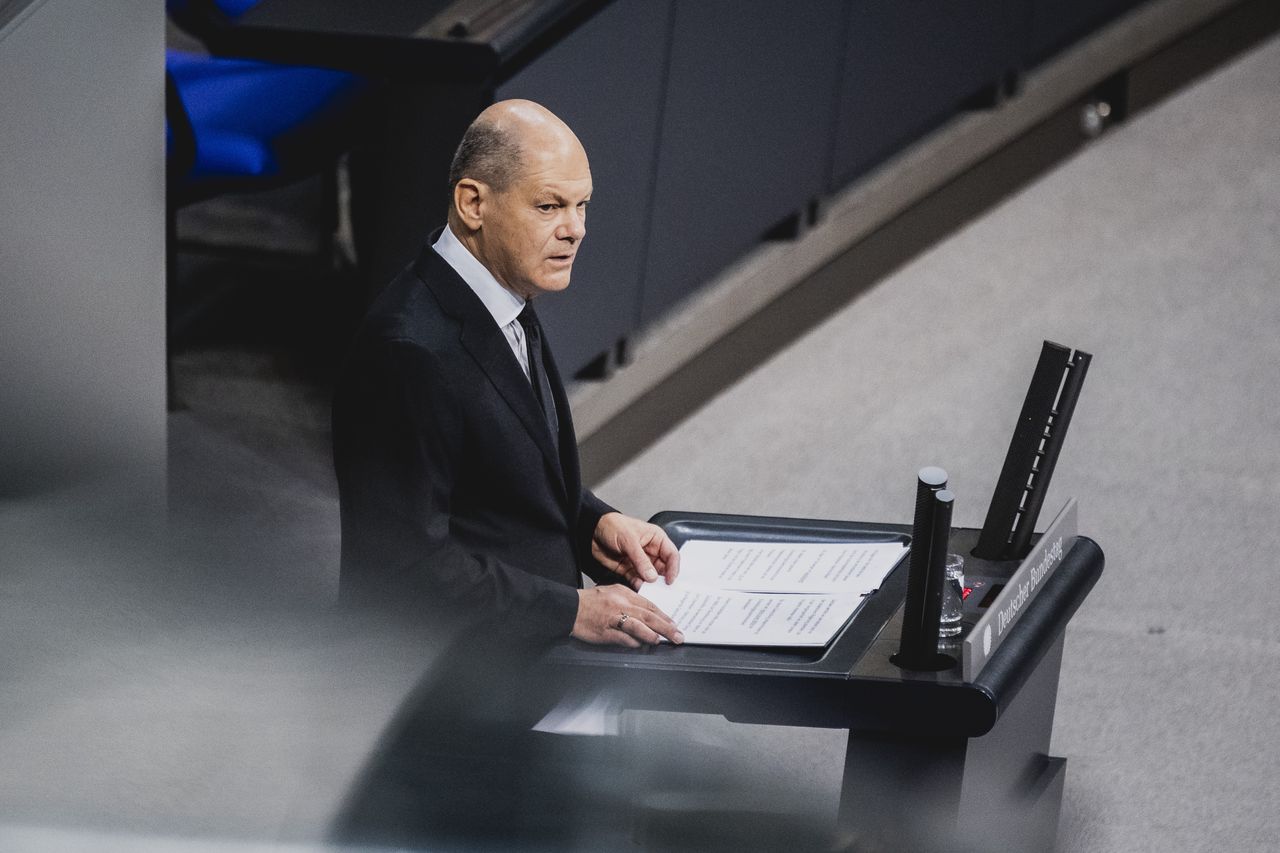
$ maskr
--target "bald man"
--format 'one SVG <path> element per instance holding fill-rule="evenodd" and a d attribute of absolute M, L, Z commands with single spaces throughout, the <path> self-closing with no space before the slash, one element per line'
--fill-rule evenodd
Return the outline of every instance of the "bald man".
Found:
<path fill-rule="evenodd" d="M 678 550 L 659 527 L 616 512 L 581 486 L 576 441 L 564 388 L 532 308 L 537 296 L 566 289 L 583 238 L 592 183 L 587 155 L 575 134 L 538 103 L 517 100 L 497 103 L 485 110 L 466 131 L 452 162 L 447 226 L 433 233 L 421 254 L 376 300 L 358 333 L 336 392 L 334 406 L 334 457 L 341 498 L 343 599 L 499 626 L 522 637 L 548 641 L 570 636 L 589 642 L 634 646 L 684 638 L 667 616 L 634 591 L 645 581 L 673 581 L 678 571 Z M 583 590 L 583 572 L 599 585 Z"/>

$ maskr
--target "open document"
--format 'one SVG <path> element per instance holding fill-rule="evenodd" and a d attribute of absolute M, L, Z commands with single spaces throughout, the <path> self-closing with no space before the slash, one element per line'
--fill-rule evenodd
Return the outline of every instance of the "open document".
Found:
<path fill-rule="evenodd" d="M 865 595 L 875 590 L 908 549 L 902 543 L 796 543 L 693 540 L 681 547 L 681 572 L 675 584 L 655 583 L 644 585 L 639 592 L 668 614 L 683 631 L 686 643 L 699 644 L 808 647 L 826 646 L 860 605 Z"/>

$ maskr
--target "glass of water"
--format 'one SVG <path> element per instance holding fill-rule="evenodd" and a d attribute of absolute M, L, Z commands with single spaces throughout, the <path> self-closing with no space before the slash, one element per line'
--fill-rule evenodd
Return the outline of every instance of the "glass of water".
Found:
<path fill-rule="evenodd" d="M 939 636 L 945 638 L 960 634 L 964 583 L 964 558 L 957 554 L 946 554 L 945 572 L 939 629 Z"/>

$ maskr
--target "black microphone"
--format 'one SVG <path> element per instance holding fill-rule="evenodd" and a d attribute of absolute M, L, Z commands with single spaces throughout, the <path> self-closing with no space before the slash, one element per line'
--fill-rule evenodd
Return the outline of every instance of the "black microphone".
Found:
<path fill-rule="evenodd" d="M 955 661 L 937 652 L 942 597 L 954 495 L 947 488 L 947 474 L 943 469 L 931 466 L 920 470 L 918 479 L 916 506 L 909 557 L 908 584 L 898 653 L 891 658 L 892 662 L 905 669 L 920 670 L 936 670 L 949 668 Z"/>

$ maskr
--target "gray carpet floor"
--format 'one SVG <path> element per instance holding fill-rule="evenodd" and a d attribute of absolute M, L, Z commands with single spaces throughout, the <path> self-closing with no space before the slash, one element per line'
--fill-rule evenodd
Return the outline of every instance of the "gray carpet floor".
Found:
<path fill-rule="evenodd" d="M 1274 40 L 1101 138 L 1074 158 L 882 282 L 716 398 L 598 488 L 603 496 L 637 516 L 672 509 L 901 521 L 911 516 L 913 472 L 927 463 L 945 466 L 957 495 L 956 524 L 979 526 L 1042 338 L 1085 349 L 1095 356 L 1046 507 L 1050 513 L 1069 495 L 1080 499 L 1082 531 L 1102 544 L 1108 568 L 1068 632 L 1052 751 L 1069 759 L 1060 844 L 1067 851 L 1272 850 L 1280 833 L 1280 714 L 1277 574 L 1271 563 L 1280 541 L 1267 500 L 1276 497 L 1280 296 L 1280 41 Z M 329 614 L 337 570 L 336 500 L 327 461 L 324 392 L 270 355 L 191 351 L 177 365 L 187 410 L 170 416 L 171 539 L 160 546 L 145 534 L 156 509 L 127 483 L 39 496 L 0 507 L 0 540 L 6 543 L 0 611 L 0 849 L 229 850 L 319 843 L 400 703 L 437 652 L 429 637 Z M 842 733 L 736 726 L 672 715 L 634 714 L 628 724 L 650 747 L 641 774 L 819 822 L 831 819 L 837 799 Z"/>

